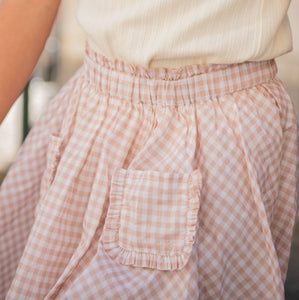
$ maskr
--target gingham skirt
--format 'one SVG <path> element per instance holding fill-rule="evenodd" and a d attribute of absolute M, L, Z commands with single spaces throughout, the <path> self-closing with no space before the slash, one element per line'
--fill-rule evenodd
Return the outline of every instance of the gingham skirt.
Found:
<path fill-rule="evenodd" d="M 86 43 L 86 53 L 83 65 L 55 96 L 29 134 L 1 187 L 0 198 L 0 277 L 1 299 L 7 294 L 7 299 L 181 299 L 284 299 L 284 287 L 297 208 L 299 180 L 298 125 L 293 104 L 280 80 L 276 77 L 277 69 L 275 60 L 227 65 L 191 65 L 176 69 L 161 68 L 149 69 L 132 65 L 119 59 L 113 61 L 97 53 Z"/>

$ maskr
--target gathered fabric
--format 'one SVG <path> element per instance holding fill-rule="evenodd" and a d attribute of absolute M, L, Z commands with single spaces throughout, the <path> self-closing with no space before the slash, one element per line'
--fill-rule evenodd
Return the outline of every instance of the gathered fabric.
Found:
<path fill-rule="evenodd" d="M 298 124 L 294 106 L 277 74 L 276 60 L 230 64 L 190 65 L 178 68 L 144 68 L 118 59 L 112 60 L 97 52 L 86 43 L 84 63 L 52 100 L 30 132 L 1 186 L 0 195 L 0 299 L 15 299 L 252 299 L 284 299 L 284 287 L 298 205 L 299 167 Z"/>

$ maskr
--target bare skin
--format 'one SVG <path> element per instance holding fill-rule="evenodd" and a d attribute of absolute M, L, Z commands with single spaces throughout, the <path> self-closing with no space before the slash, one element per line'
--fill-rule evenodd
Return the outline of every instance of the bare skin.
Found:
<path fill-rule="evenodd" d="M 3 0 L 0 4 L 0 97 L 0 124 L 11 107 L 23 90 L 33 71 L 44 48 L 46 42 L 49 35 L 59 7 L 61 0 Z"/>

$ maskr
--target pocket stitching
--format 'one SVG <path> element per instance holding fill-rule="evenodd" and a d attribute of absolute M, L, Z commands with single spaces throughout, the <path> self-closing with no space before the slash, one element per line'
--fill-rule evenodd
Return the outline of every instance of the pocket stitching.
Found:
<path fill-rule="evenodd" d="M 102 240 L 104 248 L 113 259 L 120 263 L 127 265 L 132 265 L 136 267 L 146 267 L 164 270 L 169 270 L 182 269 L 186 264 L 190 256 L 194 240 L 198 211 L 200 206 L 199 199 L 200 191 L 202 184 L 202 179 L 199 169 L 193 171 L 184 182 L 187 188 L 186 192 L 188 204 L 186 207 L 185 223 L 185 231 L 181 239 L 184 245 L 177 251 L 168 250 L 168 254 L 161 254 L 159 249 L 151 252 L 141 252 L 139 248 L 123 247 L 119 239 L 120 224 L 124 194 L 127 176 L 134 176 L 131 178 L 136 178 L 136 174 L 141 175 L 137 173 L 146 171 L 134 170 L 117 169 L 112 177 L 110 196 L 113 201 L 109 207 L 102 235 Z"/>
<path fill-rule="evenodd" d="M 41 183 L 40 198 L 34 210 L 34 214 L 36 217 L 41 208 L 43 201 L 43 200 L 48 192 L 55 178 L 57 169 L 61 156 L 62 137 L 60 135 L 56 134 L 50 134 L 49 139 L 49 141 L 46 154 L 46 167 L 44 173 L 42 177 Z"/>

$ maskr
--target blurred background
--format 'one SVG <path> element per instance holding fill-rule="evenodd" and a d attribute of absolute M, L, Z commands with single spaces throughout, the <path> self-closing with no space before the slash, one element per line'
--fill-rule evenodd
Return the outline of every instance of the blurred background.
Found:
<path fill-rule="evenodd" d="M 0 126 L 0 184 L 13 160 L 14 160 L 21 145 L 27 133 L 36 121 L 51 99 L 81 65 L 83 60 L 85 41 L 83 31 L 79 26 L 75 17 L 78 0 L 63 0 L 52 31 L 38 64 L 35 69 L 31 79 L 24 92 L 15 103 L 3 122 Z M 299 10 L 299 1 L 292 0 L 289 10 L 289 16 L 293 34 L 293 51 L 276 59 L 278 67 L 278 75 L 283 82 L 290 95 L 295 107 L 297 115 L 299 116 L 299 20 L 298 16 Z M 299 300 L 299 222 L 297 221 L 295 233 L 292 244 L 291 255 L 285 287 L 285 292 L 286 300 Z"/>

